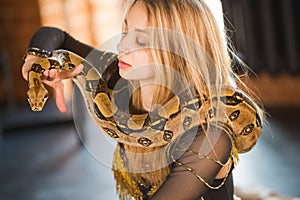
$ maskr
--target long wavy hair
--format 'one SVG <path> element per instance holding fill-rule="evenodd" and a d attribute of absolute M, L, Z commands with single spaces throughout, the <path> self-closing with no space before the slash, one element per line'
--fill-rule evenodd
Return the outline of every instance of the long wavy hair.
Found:
<path fill-rule="evenodd" d="M 124 22 L 134 3 L 141 2 L 146 6 L 149 28 L 148 30 L 150 35 L 149 47 L 151 50 L 151 55 L 155 64 L 155 77 L 157 85 L 152 101 L 152 105 L 162 105 L 172 98 L 176 93 L 188 88 L 191 95 L 205 96 L 209 98 L 211 94 L 216 94 L 219 98 L 223 87 L 238 87 L 248 95 L 251 93 L 247 86 L 243 83 L 239 75 L 233 71 L 233 58 L 235 55 L 227 38 L 224 30 L 220 30 L 219 26 L 215 19 L 213 14 L 209 8 L 203 0 L 127 0 L 125 3 L 124 18 Z M 133 94 L 132 102 L 137 108 L 142 108 L 141 93 L 138 89 Z M 263 118 L 263 112 L 258 103 L 255 105 L 259 115 Z M 132 81 L 133 88 L 138 88 L 139 88 L 138 81 Z"/>
<path fill-rule="evenodd" d="M 156 77 L 156 82 L 163 87 L 157 87 L 152 100 L 152 105 L 161 105 L 167 102 L 182 85 L 188 85 L 201 95 L 205 90 L 208 97 L 212 92 L 219 95 L 222 88 L 227 86 L 234 87 L 238 85 L 244 92 L 253 97 L 256 97 L 242 81 L 240 77 L 232 70 L 233 58 L 238 59 L 235 55 L 230 42 L 226 36 L 225 30 L 220 30 L 219 26 L 215 19 L 213 14 L 209 8 L 203 0 L 128 0 L 125 2 L 124 21 L 133 5 L 137 2 L 142 2 L 146 7 L 149 26 L 151 53 L 155 64 Z M 140 91 L 133 94 L 133 102 L 135 106 L 142 107 Z M 257 109 L 259 114 L 263 119 L 263 111 L 257 104 Z M 133 81 L 133 85 L 138 89 L 138 83 Z M 179 85 L 178 72 L 181 77 Z"/>

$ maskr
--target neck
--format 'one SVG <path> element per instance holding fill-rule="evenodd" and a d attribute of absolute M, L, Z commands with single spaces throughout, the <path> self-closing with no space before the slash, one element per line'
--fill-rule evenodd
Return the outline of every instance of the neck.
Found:
<path fill-rule="evenodd" d="M 153 80 L 149 81 L 149 80 L 145 81 L 140 81 L 141 93 L 142 100 L 144 109 L 147 111 L 150 111 L 151 109 L 152 101 L 155 87 L 154 84 Z"/>

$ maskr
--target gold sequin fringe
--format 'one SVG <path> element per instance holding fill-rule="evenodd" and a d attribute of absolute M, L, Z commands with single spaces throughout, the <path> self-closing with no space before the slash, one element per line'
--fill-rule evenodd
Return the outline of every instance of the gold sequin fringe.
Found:
<path fill-rule="evenodd" d="M 144 197 L 143 196 L 136 183 L 137 182 L 132 181 L 123 164 L 120 154 L 120 148 L 118 145 L 117 147 L 114 154 L 113 167 L 113 171 L 114 177 L 116 181 L 116 189 L 119 195 L 120 200 L 131 200 L 132 198 L 137 199 L 141 199 Z"/>

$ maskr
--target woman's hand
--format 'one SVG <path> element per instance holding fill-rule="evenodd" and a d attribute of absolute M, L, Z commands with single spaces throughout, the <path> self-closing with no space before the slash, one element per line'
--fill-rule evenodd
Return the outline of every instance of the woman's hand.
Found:
<path fill-rule="evenodd" d="M 43 73 L 42 79 L 43 83 L 44 83 L 55 89 L 56 104 L 58 108 L 61 112 L 66 112 L 66 108 L 64 96 L 64 86 L 62 80 L 71 78 L 79 74 L 83 67 L 83 65 L 80 65 L 71 70 L 67 71 L 58 72 L 54 69 L 49 70 L 45 70 Z"/>
<path fill-rule="evenodd" d="M 37 56 L 28 54 L 27 56 L 26 54 L 26 57 L 24 61 L 24 63 L 22 67 L 22 75 L 25 80 L 28 81 L 28 73 L 30 70 L 33 63 L 41 59 L 43 59 Z"/>
<path fill-rule="evenodd" d="M 51 87 L 55 89 L 56 104 L 58 108 L 61 112 L 66 112 L 66 108 L 64 96 L 64 86 L 62 80 L 71 78 L 79 74 L 83 67 L 83 65 L 80 65 L 71 70 L 66 71 L 58 72 L 54 69 L 49 70 L 45 70 L 43 73 L 42 78 L 43 83 L 44 83 Z M 28 73 L 33 63 L 41 59 L 41 58 L 38 57 L 33 55 L 28 55 L 25 60 L 25 62 L 22 67 L 22 74 L 24 79 L 28 81 Z"/>

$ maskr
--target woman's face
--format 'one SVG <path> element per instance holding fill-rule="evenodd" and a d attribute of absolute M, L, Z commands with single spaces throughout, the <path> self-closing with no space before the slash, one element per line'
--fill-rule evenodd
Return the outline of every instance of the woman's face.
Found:
<path fill-rule="evenodd" d="M 122 38 L 117 47 L 119 52 L 119 64 L 118 62 L 120 76 L 125 79 L 130 80 L 135 80 L 146 81 L 153 80 L 155 76 L 155 71 L 150 51 L 149 46 L 149 35 L 146 30 L 148 26 L 147 12 L 145 7 L 142 3 L 138 2 L 130 9 L 127 17 L 125 21 L 125 30 L 123 34 Z"/>

